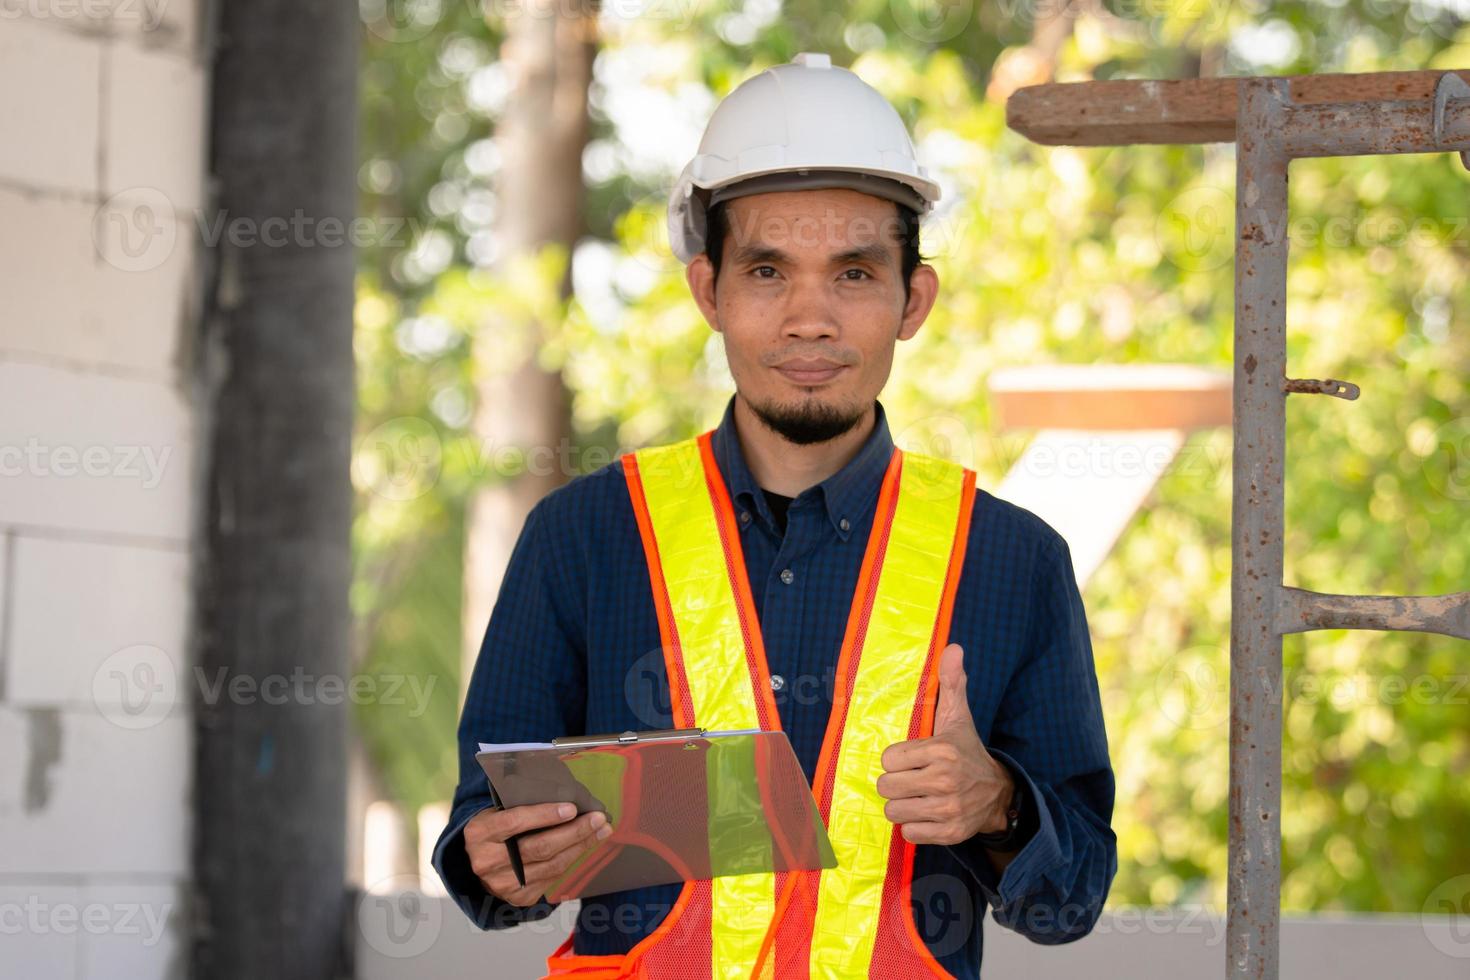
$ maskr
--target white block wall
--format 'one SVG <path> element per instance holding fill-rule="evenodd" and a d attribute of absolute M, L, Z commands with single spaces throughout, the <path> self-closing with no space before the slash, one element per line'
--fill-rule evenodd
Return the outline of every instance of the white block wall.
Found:
<path fill-rule="evenodd" d="M 146 979 L 185 976 L 188 950 L 184 898 L 191 846 L 192 723 L 187 706 L 191 535 L 197 501 L 196 424 L 188 366 L 198 277 L 194 224 L 205 199 L 207 76 L 195 0 L 23 0 L 0 10 L 0 226 L 0 757 L 0 975 L 21 977 Z"/>

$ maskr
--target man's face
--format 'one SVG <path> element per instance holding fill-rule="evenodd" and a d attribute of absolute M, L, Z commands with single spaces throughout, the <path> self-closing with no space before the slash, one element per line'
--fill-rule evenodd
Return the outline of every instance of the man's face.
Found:
<path fill-rule="evenodd" d="M 926 317 L 938 291 L 934 269 L 921 264 L 911 277 L 909 298 L 905 299 L 896 208 L 893 202 L 849 189 L 822 189 L 752 194 L 727 203 L 727 230 L 718 281 L 706 254 L 691 262 L 685 278 L 710 327 L 723 334 L 728 363 L 739 394 L 766 423 L 793 442 L 820 442 L 840 435 L 864 418 L 889 377 L 896 340 L 912 338 Z"/>

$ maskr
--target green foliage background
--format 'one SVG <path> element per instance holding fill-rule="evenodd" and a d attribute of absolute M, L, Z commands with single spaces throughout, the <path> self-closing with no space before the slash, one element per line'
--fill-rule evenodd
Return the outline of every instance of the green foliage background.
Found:
<path fill-rule="evenodd" d="M 496 54 L 505 24 L 465 3 L 418 10 L 423 4 L 365 4 L 363 213 L 412 219 L 412 237 L 362 252 L 357 335 L 361 389 L 354 600 L 363 670 L 439 676 L 429 710 L 418 718 L 386 705 L 361 709 L 359 724 L 390 789 L 410 809 L 452 793 L 459 678 L 460 568 L 466 494 L 523 466 L 517 447 L 478 446 L 465 430 L 474 381 L 470 342 L 510 355 L 525 350 L 533 316 L 558 326 L 535 356 L 560 369 L 575 394 L 576 470 L 596 468 L 622 449 L 686 436 L 713 425 L 731 387 L 717 339 L 700 318 L 665 242 L 663 203 L 672 176 L 621 165 L 587 187 L 588 251 L 617 272 L 611 295 L 560 303 L 552 287 L 568 257 L 554 250 L 512 267 L 481 268 L 493 223 Z M 884 398 L 900 445 L 964 460 L 993 488 L 1024 447 L 1026 435 L 997 430 L 986 391 L 992 369 L 1036 363 L 1183 363 L 1230 368 L 1234 160 L 1232 147 L 1041 148 L 1012 133 L 986 89 L 996 57 L 1031 37 L 1024 8 L 860 2 L 838 9 L 803 0 L 717 5 L 695 0 L 609 23 L 599 67 L 656 52 L 640 84 L 663 94 L 702 92 L 711 103 L 748 76 L 801 50 L 827 51 L 881 89 L 909 120 L 922 156 L 945 175 L 945 202 L 925 226 L 924 246 L 943 282 L 940 302 L 916 339 L 900 346 Z M 1452 154 L 1294 163 L 1288 359 L 1293 376 L 1348 378 L 1364 388 L 1360 401 L 1299 397 L 1288 402 L 1287 582 L 1308 589 L 1357 593 L 1443 593 L 1470 583 L 1470 331 L 1470 175 Z M 1231 439 L 1217 431 L 1197 433 L 1085 592 L 1116 774 L 1120 864 L 1110 903 L 1225 903 Z M 1419 911 L 1437 883 L 1470 870 L 1470 686 L 1470 647 L 1433 635 L 1336 631 L 1287 639 L 1283 906 L 1289 910 Z M 1470 29 L 1436 8 L 1377 0 L 1318 3 L 1114 4 L 1079 21 L 1059 60 L 1059 78 L 1180 77 L 1212 57 L 1228 75 L 1467 67 Z M 606 112 L 606 80 L 593 93 L 597 145 L 618 158 L 624 136 Z M 1251 63 L 1264 37 L 1285 43 L 1272 64 Z"/>

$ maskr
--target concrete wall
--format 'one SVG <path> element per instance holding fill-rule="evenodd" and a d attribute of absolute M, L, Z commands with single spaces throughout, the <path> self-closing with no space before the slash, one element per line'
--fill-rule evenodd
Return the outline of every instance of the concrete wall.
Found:
<path fill-rule="evenodd" d="M 207 85 L 196 0 L 0 0 L 0 385 L 0 962 L 4 976 L 47 978 L 152 978 L 184 975 L 187 953 L 183 891 L 190 863 L 191 720 L 185 703 L 190 570 L 197 434 L 188 366 L 197 286 L 194 217 L 204 198 Z"/>

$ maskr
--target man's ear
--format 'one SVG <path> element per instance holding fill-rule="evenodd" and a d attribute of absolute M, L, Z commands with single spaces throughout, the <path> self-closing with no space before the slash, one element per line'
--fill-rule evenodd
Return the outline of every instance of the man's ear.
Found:
<path fill-rule="evenodd" d="M 905 305 L 898 335 L 898 340 L 908 340 L 916 334 L 931 310 L 937 298 L 939 283 L 937 272 L 930 266 L 920 262 L 914 269 L 910 279 L 909 296 Z"/>
<path fill-rule="evenodd" d="M 686 282 L 695 301 L 710 327 L 716 332 L 721 332 L 718 316 L 715 295 L 716 282 L 713 266 L 706 254 L 702 253 L 692 260 L 686 269 Z"/>

